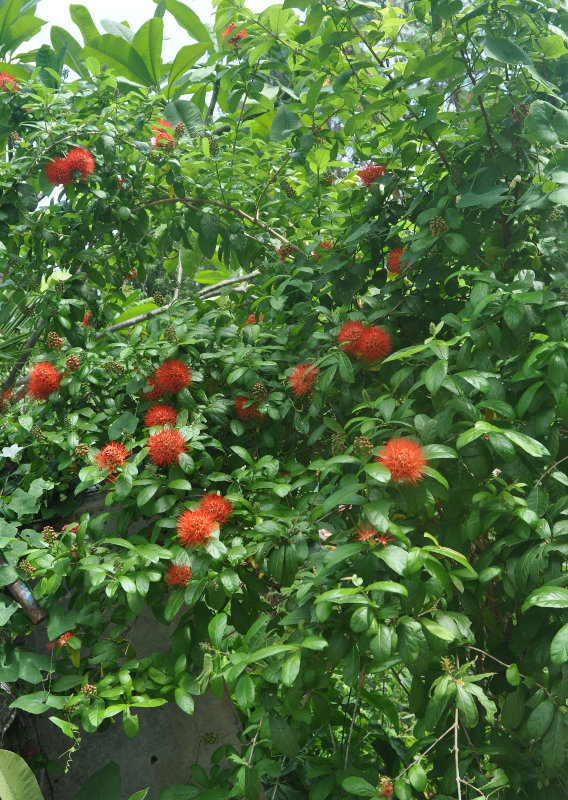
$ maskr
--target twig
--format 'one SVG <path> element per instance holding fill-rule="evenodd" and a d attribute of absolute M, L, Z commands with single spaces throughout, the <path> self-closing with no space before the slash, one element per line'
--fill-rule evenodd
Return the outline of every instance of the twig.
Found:
<path fill-rule="evenodd" d="M 362 666 L 360 671 L 357 692 L 352 717 L 345 749 L 344 769 L 347 769 L 350 746 L 355 722 L 359 705 L 361 693 L 365 676 L 366 668 L 369 656 L 365 655 Z"/>
<path fill-rule="evenodd" d="M 29 355 L 28 351 L 36 344 L 40 337 L 42 332 L 47 325 L 47 321 L 41 321 L 24 345 L 24 352 L 19 356 L 4 383 L 2 386 L 2 390 L 10 389 L 13 385 L 16 377 L 26 362 Z"/>
<path fill-rule="evenodd" d="M 432 136 L 428 128 L 424 127 L 424 131 L 431 143 L 447 170 L 450 171 L 451 169 L 450 165 L 446 158 L 440 149 L 434 138 Z M 418 120 L 420 119 L 419 115 L 411 108 L 407 106 L 410 113 Z"/>
<path fill-rule="evenodd" d="M 454 724 L 452 724 L 439 738 L 422 753 L 395 778 L 395 781 L 399 780 L 411 767 L 420 762 L 423 757 L 435 747 L 447 735 L 454 730 Z"/>
<path fill-rule="evenodd" d="M 269 176 L 264 185 L 257 201 L 255 210 L 254 219 L 257 220 L 259 219 L 259 212 L 261 203 L 265 193 L 269 186 L 276 178 L 285 167 L 292 155 L 288 155 L 281 167 L 272 175 Z"/>
<path fill-rule="evenodd" d="M 459 757 L 458 736 L 459 714 L 457 705 L 455 709 L 454 724 L 453 726 L 454 730 L 454 751 L 455 769 L 458 800 L 462 800 L 461 785 L 461 780 L 459 770 Z"/>
<path fill-rule="evenodd" d="M 565 461 L 568 460 L 568 456 L 566 456 L 552 464 L 542 475 L 534 485 L 535 488 L 539 486 L 547 475 L 553 470 L 560 464 Z"/>
<path fill-rule="evenodd" d="M 227 279 L 207 287 L 200 289 L 197 293 L 199 296 L 210 293 L 210 292 L 236 283 L 245 282 L 261 274 L 260 270 L 256 270 L 243 276 Z"/>
<path fill-rule="evenodd" d="M 496 164 L 497 160 L 497 156 L 494 144 L 491 128 L 486 110 L 483 101 L 481 93 L 478 96 L 479 106 L 483 116 L 488 137 L 490 149 L 491 149 L 493 164 Z M 473 86 L 475 87 L 477 82 L 475 77 L 469 65 L 469 61 L 466 54 L 463 50 L 459 50 L 464 60 L 466 72 L 471 81 Z"/>
<path fill-rule="evenodd" d="M 220 89 L 220 77 L 218 76 L 215 80 L 211 98 L 207 112 L 204 121 L 205 124 L 208 124 L 212 117 L 217 101 Z"/>

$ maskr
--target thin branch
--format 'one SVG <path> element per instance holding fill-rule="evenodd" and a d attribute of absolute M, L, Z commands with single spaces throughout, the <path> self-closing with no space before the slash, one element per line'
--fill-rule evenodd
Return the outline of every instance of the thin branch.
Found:
<path fill-rule="evenodd" d="M 376 53 L 372 47 L 369 43 L 364 35 L 357 27 L 353 21 L 349 13 L 346 16 L 350 26 L 369 51 L 371 55 L 382 69 L 384 67 L 384 63 Z"/>
<path fill-rule="evenodd" d="M 207 125 L 210 121 L 212 117 L 217 101 L 220 89 L 220 75 L 215 80 L 212 94 L 208 109 L 205 117 L 204 122 Z"/>
<path fill-rule="evenodd" d="M 252 272 L 243 276 L 227 279 L 201 289 L 197 292 L 198 296 L 204 295 L 222 288 L 229 285 L 244 282 L 260 275 L 261 273 L 258 269 Z"/>
<path fill-rule="evenodd" d="M 291 157 L 291 155 L 288 155 L 281 167 L 272 175 L 269 176 L 262 189 L 256 204 L 254 219 L 257 220 L 259 219 L 259 212 L 261 203 L 264 196 L 267 190 L 269 185 L 274 181 L 287 164 Z"/>
<path fill-rule="evenodd" d="M 350 746 L 355 722 L 357 715 L 360 699 L 362 689 L 365 676 L 368 659 L 368 655 L 365 655 L 362 666 L 360 671 L 356 697 L 350 726 L 345 749 L 344 769 L 347 769 Z"/>
<path fill-rule="evenodd" d="M 451 732 L 454 730 L 454 724 L 452 724 L 441 736 L 437 738 L 435 742 L 431 745 L 422 753 L 395 778 L 395 781 L 399 780 L 411 767 L 420 762 L 425 755 L 437 746 L 437 744 Z"/>
<path fill-rule="evenodd" d="M 497 156 L 490 124 L 481 93 L 478 96 L 479 106 L 483 116 L 488 137 L 490 149 L 491 149 L 493 164 L 496 164 L 497 160 Z M 466 72 L 473 86 L 475 87 L 477 82 L 475 77 L 469 65 L 469 61 L 466 53 L 462 50 L 459 50 L 464 60 Z"/>
<path fill-rule="evenodd" d="M 459 714 L 457 705 L 455 709 L 454 724 L 453 726 L 454 730 L 454 753 L 455 769 L 458 800 L 462 800 L 461 785 L 461 781 L 459 769 L 459 757 L 458 736 Z"/>
<path fill-rule="evenodd" d="M 427 127 L 424 127 L 424 131 L 441 160 L 444 165 L 449 172 L 451 168 L 449 163 L 444 155 Z M 418 120 L 420 119 L 419 115 L 411 108 L 407 106 L 410 113 Z"/>
<path fill-rule="evenodd" d="M 47 321 L 41 321 L 24 345 L 24 352 L 19 356 L 4 383 L 2 386 L 2 390 L 6 390 L 12 387 L 17 376 L 25 364 L 29 356 L 29 350 L 36 344 L 40 337 L 42 332 L 47 325 Z"/>

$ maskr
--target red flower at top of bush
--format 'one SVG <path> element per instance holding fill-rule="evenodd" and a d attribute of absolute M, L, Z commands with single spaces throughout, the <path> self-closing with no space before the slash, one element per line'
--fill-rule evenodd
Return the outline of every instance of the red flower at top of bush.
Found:
<path fill-rule="evenodd" d="M 48 181 L 54 185 L 62 184 L 66 185 L 72 182 L 73 178 L 68 164 L 65 159 L 57 157 L 48 163 L 45 169 L 45 175 Z"/>
<path fill-rule="evenodd" d="M 317 382 L 318 376 L 318 368 L 313 366 L 312 362 L 308 362 L 303 364 L 298 364 L 292 371 L 289 378 L 289 382 L 293 392 L 299 397 L 304 395 L 311 391 Z"/>
<path fill-rule="evenodd" d="M 361 359 L 369 363 L 374 362 L 381 361 L 391 353 L 392 349 L 391 339 L 388 333 L 381 327 L 370 325 L 364 328 L 357 342 L 356 353 Z"/>
<path fill-rule="evenodd" d="M 381 790 L 380 797 L 391 798 L 394 790 L 393 786 L 389 779 L 384 776 L 382 776 L 380 780 L 379 786 L 377 788 Z"/>
<path fill-rule="evenodd" d="M 244 396 L 235 397 L 235 407 L 237 412 L 237 416 L 241 419 L 263 419 L 263 414 L 258 409 L 258 403 L 250 400 L 250 398 Z"/>
<path fill-rule="evenodd" d="M 233 507 L 229 500 L 219 494 L 213 493 L 206 493 L 200 501 L 199 507 L 210 515 L 213 520 L 221 526 L 227 519 L 233 511 Z"/>
<path fill-rule="evenodd" d="M 192 375 L 187 365 L 178 359 L 169 359 L 158 367 L 154 373 L 153 380 L 156 386 L 164 392 L 176 392 L 187 386 L 190 386 L 192 382 Z"/>
<path fill-rule="evenodd" d="M 177 538 L 181 545 L 187 548 L 203 546 L 208 541 L 216 527 L 216 524 L 212 517 L 204 510 L 200 508 L 184 511 L 178 518 L 177 529 Z"/>
<path fill-rule="evenodd" d="M 402 265 L 402 257 L 404 253 L 403 248 L 396 248 L 389 252 L 387 263 L 387 267 L 389 271 L 396 274 L 400 274 L 402 268 L 406 268 L 407 262 Z"/>
<path fill-rule="evenodd" d="M 191 581 L 192 573 L 191 566 L 187 565 L 179 565 L 171 562 L 164 575 L 165 582 L 169 585 L 186 586 Z"/>
<path fill-rule="evenodd" d="M 179 455 L 185 451 L 185 442 L 178 430 L 165 428 L 151 436 L 148 443 L 150 460 L 155 464 L 162 467 L 177 462 Z"/>
<path fill-rule="evenodd" d="M 241 39 L 245 38 L 247 35 L 246 29 L 242 29 L 231 37 L 228 41 L 233 45 L 237 45 Z M 232 21 L 223 31 L 221 35 L 223 40 L 225 39 L 236 30 L 236 24 Z"/>
<path fill-rule="evenodd" d="M 77 147 L 70 150 L 65 159 L 68 168 L 72 179 L 79 179 L 85 182 L 91 176 L 95 169 L 95 160 L 91 152 L 85 148 Z"/>
<path fill-rule="evenodd" d="M 90 319 L 92 315 L 90 312 L 86 312 L 84 315 L 82 322 L 83 327 L 90 327 Z"/>
<path fill-rule="evenodd" d="M 56 391 L 59 386 L 60 381 L 60 377 L 58 372 L 52 364 L 48 362 L 40 362 L 31 367 L 27 391 L 35 398 L 41 400 L 47 399 L 52 392 Z"/>
<path fill-rule="evenodd" d="M 10 74 L 5 72 L 0 72 L 0 90 L 14 92 L 18 92 L 18 83 L 16 79 Z"/>
<path fill-rule="evenodd" d="M 109 469 L 109 481 L 114 482 L 116 478 L 117 468 L 123 465 L 130 454 L 123 444 L 119 442 L 110 442 L 101 448 L 95 459 L 96 464 L 100 470 Z"/>
<path fill-rule="evenodd" d="M 178 413 L 174 407 L 164 404 L 155 404 L 148 409 L 144 419 L 146 427 L 163 426 L 167 424 L 174 426 L 176 425 Z"/>
<path fill-rule="evenodd" d="M 173 150 L 175 147 L 176 141 L 174 137 L 163 128 L 166 128 L 172 131 L 172 125 L 167 120 L 162 119 L 158 120 L 158 125 L 153 126 L 152 130 L 156 132 L 155 136 L 151 138 L 150 142 L 152 147 L 156 149 L 160 148 Z"/>
<path fill-rule="evenodd" d="M 245 324 L 247 325 L 252 324 L 256 324 L 256 315 L 253 313 L 248 316 L 248 317 Z"/>
<path fill-rule="evenodd" d="M 357 174 L 362 183 L 368 188 L 371 188 L 377 179 L 385 174 L 385 169 L 383 165 L 373 162 L 371 162 L 363 168 L 359 170 Z"/>
<path fill-rule="evenodd" d="M 424 470 L 427 465 L 427 459 L 423 449 L 420 444 L 413 440 L 402 437 L 395 437 L 387 442 L 380 451 L 376 460 L 383 464 L 391 473 L 392 477 L 396 482 L 416 484 L 423 479 Z"/>
<path fill-rule="evenodd" d="M 353 355 L 357 354 L 357 348 L 360 337 L 363 332 L 365 327 L 362 322 L 358 321 L 350 320 L 342 324 L 337 337 L 339 345 L 344 345 L 344 351 Z"/>

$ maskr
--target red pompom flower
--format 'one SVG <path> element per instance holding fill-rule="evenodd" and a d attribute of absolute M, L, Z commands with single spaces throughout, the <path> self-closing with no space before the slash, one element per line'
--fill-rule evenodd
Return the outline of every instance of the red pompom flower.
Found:
<path fill-rule="evenodd" d="M 389 252 L 387 260 L 387 267 L 389 271 L 396 274 L 400 274 L 401 270 L 402 269 L 407 267 L 408 263 L 406 262 L 402 265 L 402 257 L 404 253 L 403 248 L 396 248 Z"/>
<path fill-rule="evenodd" d="M 17 82 L 15 78 L 10 74 L 5 72 L 0 72 L 0 90 L 4 91 L 17 92 L 19 87 Z"/>
<path fill-rule="evenodd" d="M 60 379 L 59 373 L 51 363 L 47 362 L 40 362 L 31 367 L 27 390 L 30 395 L 39 400 L 45 400 L 59 387 Z"/>
<path fill-rule="evenodd" d="M 357 174 L 362 183 L 368 188 L 371 188 L 377 179 L 385 175 L 385 169 L 383 165 L 373 162 L 371 162 L 363 168 L 359 170 Z"/>
<path fill-rule="evenodd" d="M 151 461 L 158 466 L 163 467 L 176 462 L 181 454 L 185 451 L 185 442 L 178 430 L 166 428 L 152 435 L 149 440 L 149 456 Z"/>
<path fill-rule="evenodd" d="M 337 338 L 339 345 L 344 345 L 344 351 L 353 355 L 357 354 L 358 350 L 357 349 L 359 340 L 363 332 L 365 327 L 362 322 L 350 320 L 344 323 L 339 330 Z"/>
<path fill-rule="evenodd" d="M 206 493 L 201 500 L 199 507 L 210 515 L 211 518 L 221 526 L 227 519 L 233 511 L 233 507 L 229 500 L 219 494 L 213 493 Z"/>
<path fill-rule="evenodd" d="M 171 562 L 164 575 L 164 577 L 166 584 L 176 586 L 187 586 L 191 580 L 192 574 L 191 566 L 187 565 L 179 565 L 173 562 Z"/>
<path fill-rule="evenodd" d="M 358 340 L 356 350 L 356 354 L 363 360 L 370 363 L 380 361 L 387 357 L 392 352 L 392 344 L 389 334 L 381 327 L 370 325 L 364 328 Z"/>
<path fill-rule="evenodd" d="M 85 181 L 92 175 L 95 170 L 95 159 L 90 151 L 81 147 L 77 147 L 70 150 L 65 159 L 66 164 L 71 176 L 71 180 L 78 179 Z"/>
<path fill-rule="evenodd" d="M 318 368 L 313 366 L 312 362 L 302 364 L 298 364 L 292 371 L 289 378 L 289 382 L 293 392 L 299 397 L 311 392 L 317 382 L 318 376 Z"/>
<path fill-rule="evenodd" d="M 123 466 L 130 453 L 121 442 L 110 442 L 103 446 L 95 458 L 95 461 L 100 470 L 109 469 L 109 481 L 114 482 L 116 478 L 116 473 L 119 467 Z"/>
<path fill-rule="evenodd" d="M 152 130 L 156 132 L 155 136 L 151 138 L 150 142 L 152 147 L 156 149 L 162 148 L 172 150 L 175 148 L 176 142 L 175 138 L 163 128 L 172 130 L 172 125 L 165 119 L 158 120 L 158 125 L 152 127 Z"/>
<path fill-rule="evenodd" d="M 248 325 L 252 324 L 256 324 L 256 315 L 253 313 L 249 315 L 245 324 Z"/>
<path fill-rule="evenodd" d="M 250 400 L 251 399 L 245 396 L 240 396 L 235 399 L 235 405 L 237 416 L 241 419 L 263 419 L 263 414 L 258 409 L 258 403 Z"/>
<path fill-rule="evenodd" d="M 90 327 L 90 319 L 92 315 L 90 312 L 86 312 L 84 315 L 82 322 L 83 327 Z"/>
<path fill-rule="evenodd" d="M 178 415 L 176 409 L 171 406 L 164 404 L 155 404 L 148 409 L 144 419 L 146 427 L 163 426 L 167 424 L 174 426 L 176 425 Z"/>
<path fill-rule="evenodd" d="M 176 392 L 192 384 L 192 376 L 191 372 L 185 363 L 177 359 L 169 359 L 157 368 L 154 374 L 153 380 L 156 386 L 164 392 Z"/>
<path fill-rule="evenodd" d="M 383 464 L 391 473 L 392 478 L 397 482 L 416 484 L 423 479 L 424 470 L 427 465 L 427 459 L 423 449 L 420 444 L 413 440 L 402 437 L 397 437 L 388 441 L 381 450 L 376 460 Z"/>
<path fill-rule="evenodd" d="M 45 175 L 48 181 L 54 185 L 58 185 L 61 184 L 66 185 L 72 182 L 72 175 L 66 160 L 58 157 L 48 163 L 45 169 Z"/>
<path fill-rule="evenodd" d="M 204 510 L 200 508 L 184 511 L 178 518 L 177 529 L 177 538 L 181 545 L 187 548 L 203 546 L 211 537 L 212 532 L 216 529 L 216 524 L 212 517 Z"/>

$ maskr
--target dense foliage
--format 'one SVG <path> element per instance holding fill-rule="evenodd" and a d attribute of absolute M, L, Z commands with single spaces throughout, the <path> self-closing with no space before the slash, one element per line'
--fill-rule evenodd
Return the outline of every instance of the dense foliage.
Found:
<path fill-rule="evenodd" d="M 33 624 L 7 593 L 0 596 L 0 680 L 19 683 L 15 708 L 48 715 L 73 739 L 84 739 L 120 714 L 128 737 L 137 735 L 136 708 L 174 702 L 191 715 L 194 695 L 227 686 L 243 720 L 243 751 L 220 747 L 231 768 L 202 775 L 185 796 L 324 800 L 342 797 L 531 798 L 544 786 L 550 799 L 567 797 L 568 591 L 567 355 L 566 207 L 568 203 L 568 14 L 559 0 L 463 4 L 456 0 L 389 4 L 292 0 L 256 16 L 232 0 L 219 2 L 213 35 L 180 0 L 157 2 L 156 16 L 134 33 L 124 24 L 105 22 L 102 35 L 83 6 L 70 7 L 85 43 L 53 26 L 51 45 L 14 58 L 14 50 L 40 27 L 34 1 L 0 2 L 0 132 L 8 154 L 0 169 L 0 355 L 4 369 L 0 511 L 1 585 L 23 577 L 46 612 L 51 650 L 38 655 L 25 642 Z M 160 625 L 177 621 L 169 652 L 139 659 L 123 633 L 148 606 Z M 161 59 L 164 14 L 172 14 L 188 35 L 188 43 L 169 64 Z M 105 514 L 82 514 L 77 509 L 94 491 L 105 497 Z"/>

